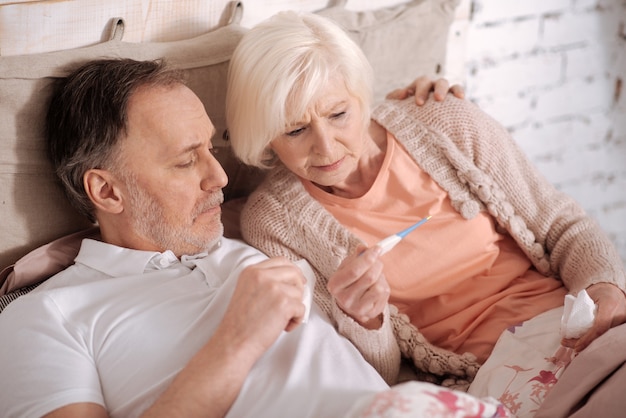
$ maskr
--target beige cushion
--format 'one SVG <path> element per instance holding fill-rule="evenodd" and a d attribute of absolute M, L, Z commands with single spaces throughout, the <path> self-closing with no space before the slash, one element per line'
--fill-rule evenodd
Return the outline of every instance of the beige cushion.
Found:
<path fill-rule="evenodd" d="M 236 162 L 222 138 L 225 127 L 224 108 L 226 76 L 229 58 L 245 29 L 235 23 L 231 24 L 201 36 L 183 41 L 135 44 L 123 42 L 118 39 L 85 48 L 33 55 L 0 57 L 0 268 L 13 263 L 29 251 L 56 238 L 88 227 L 89 223 L 70 207 L 56 180 L 46 154 L 43 127 L 44 117 L 54 79 L 66 75 L 68 65 L 102 57 L 123 57 L 141 60 L 164 57 L 172 64 L 186 70 L 190 86 L 202 100 L 217 130 L 215 145 L 219 147 L 218 157 L 227 170 L 232 182 L 226 192 L 228 198 L 247 193 L 245 181 L 250 178 L 247 169 Z"/>
<path fill-rule="evenodd" d="M 364 11 L 352 11 L 344 7 L 345 1 L 335 1 L 337 5 L 316 12 L 337 22 L 363 50 L 374 70 L 375 78 L 374 93 L 376 102 L 382 100 L 387 93 L 399 87 L 403 87 L 413 81 L 417 76 L 424 75 L 434 76 L 445 74 L 445 66 L 446 48 L 449 29 L 454 17 L 455 9 L 461 0 L 416 0 L 390 7 Z"/>

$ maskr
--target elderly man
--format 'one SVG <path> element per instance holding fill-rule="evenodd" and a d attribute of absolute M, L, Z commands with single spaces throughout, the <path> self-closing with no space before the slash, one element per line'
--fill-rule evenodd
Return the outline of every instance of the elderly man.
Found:
<path fill-rule="evenodd" d="M 50 154 L 73 205 L 99 224 L 103 241 L 84 240 L 74 265 L 53 277 L 34 291 L 11 304 L 0 317 L 1 417 L 202 416 L 294 416 L 337 417 L 346 412 L 357 398 L 389 387 L 348 341 L 339 336 L 328 320 L 314 306 L 307 324 L 303 324 L 305 276 L 299 267 L 281 258 L 270 259 L 241 242 L 223 238 L 220 205 L 227 176 L 210 151 L 214 128 L 200 100 L 183 82 L 180 75 L 160 63 L 125 60 L 101 60 L 85 64 L 63 80 L 53 98 L 47 120 Z"/>

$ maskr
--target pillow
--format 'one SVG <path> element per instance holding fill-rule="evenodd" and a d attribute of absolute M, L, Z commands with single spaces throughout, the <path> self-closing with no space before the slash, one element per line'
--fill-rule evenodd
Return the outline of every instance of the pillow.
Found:
<path fill-rule="evenodd" d="M 386 94 L 395 89 L 407 85 L 420 75 L 443 76 L 445 69 L 446 49 L 449 29 L 454 17 L 455 9 L 461 0 L 415 0 L 395 6 L 364 11 L 353 11 L 345 8 L 346 0 L 339 0 L 329 7 L 316 12 L 333 20 L 341 26 L 362 49 L 373 67 L 375 79 L 374 88 L 374 98 L 376 102 L 383 100 Z"/>
<path fill-rule="evenodd" d="M 38 286 L 39 284 L 28 286 L 23 288 L 17 289 L 14 291 L 0 296 L 0 313 L 13 301 L 19 297 L 28 293 Z"/>
<path fill-rule="evenodd" d="M 5 268 L 0 273 L 0 296 L 16 291 L 18 289 L 37 284 L 70 266 L 78 253 L 82 240 L 86 238 L 100 240 L 100 230 L 96 227 L 92 227 L 57 239 L 49 243 L 37 248 L 18 260 L 15 264 Z"/>
<path fill-rule="evenodd" d="M 11 264 L 33 249 L 54 239 L 90 227 L 90 223 L 71 207 L 59 185 L 46 154 L 44 131 L 44 118 L 54 79 L 67 75 L 69 66 L 92 59 L 104 57 L 121 57 L 141 60 L 164 58 L 172 64 L 185 70 L 189 86 L 202 100 L 217 132 L 214 144 L 217 150 L 216 154 L 231 179 L 225 191 L 225 200 L 247 194 L 254 185 L 248 182 L 259 177 L 250 174 L 251 170 L 238 162 L 223 138 L 225 127 L 224 106 L 227 69 L 232 52 L 245 31 L 238 23 L 241 16 L 241 4 L 233 7 L 231 20 L 225 26 L 200 36 L 182 41 L 134 44 L 121 41 L 123 21 L 119 18 L 110 41 L 90 47 L 40 54 L 0 57 L 0 168 L 0 268 Z"/>

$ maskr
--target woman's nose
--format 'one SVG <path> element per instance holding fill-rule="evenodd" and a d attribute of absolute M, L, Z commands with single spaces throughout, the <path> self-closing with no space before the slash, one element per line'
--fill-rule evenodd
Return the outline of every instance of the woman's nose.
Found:
<path fill-rule="evenodd" d="M 313 143 L 313 148 L 316 153 L 323 155 L 327 155 L 332 152 L 332 145 L 333 141 L 331 132 L 328 130 L 321 127 L 317 127 L 313 129 L 314 140 Z"/>

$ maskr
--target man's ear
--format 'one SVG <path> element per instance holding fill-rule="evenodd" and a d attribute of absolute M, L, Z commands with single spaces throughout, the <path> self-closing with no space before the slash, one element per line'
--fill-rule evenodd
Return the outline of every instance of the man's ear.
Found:
<path fill-rule="evenodd" d="M 110 171 L 101 169 L 91 169 L 86 172 L 83 179 L 86 192 L 96 209 L 108 213 L 117 214 L 123 212 L 123 201 L 121 192 L 117 185 L 116 177 Z"/>

